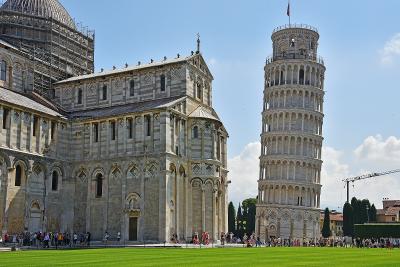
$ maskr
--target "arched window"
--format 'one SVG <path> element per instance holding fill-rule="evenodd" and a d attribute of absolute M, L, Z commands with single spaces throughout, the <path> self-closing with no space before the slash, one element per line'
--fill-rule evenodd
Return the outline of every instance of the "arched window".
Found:
<path fill-rule="evenodd" d="M 134 96 L 135 94 L 135 82 L 136 81 L 132 80 L 130 82 L 130 96 Z"/>
<path fill-rule="evenodd" d="M 57 171 L 53 171 L 52 178 L 52 191 L 57 191 L 58 189 L 58 173 Z"/>
<path fill-rule="evenodd" d="M 0 76 L 0 80 L 6 81 L 7 71 L 7 65 L 6 61 L 2 60 L 4 61 L 1 61 Z"/>
<path fill-rule="evenodd" d="M 202 91 L 201 84 L 199 83 L 197 83 L 197 98 L 202 99 Z"/>
<path fill-rule="evenodd" d="M 161 75 L 160 78 L 160 85 L 161 91 L 165 91 L 166 86 L 166 82 L 165 75 Z"/>
<path fill-rule="evenodd" d="M 107 100 L 107 85 L 103 85 L 102 92 L 102 100 Z"/>
<path fill-rule="evenodd" d="M 77 104 L 82 104 L 83 100 L 83 90 L 82 89 L 78 89 L 78 97 L 77 95 L 78 99 L 77 100 Z"/>
<path fill-rule="evenodd" d="M 21 186 L 22 176 L 22 169 L 20 165 L 18 165 L 16 166 L 15 175 L 15 186 Z"/>
<path fill-rule="evenodd" d="M 194 139 L 198 139 L 199 135 L 198 130 L 198 126 L 195 126 L 193 129 L 193 137 Z"/>
<path fill-rule="evenodd" d="M 300 69 L 299 74 L 299 83 L 302 84 L 304 83 L 304 70 L 302 69 Z"/>
<path fill-rule="evenodd" d="M 103 184 L 103 179 L 102 174 L 97 174 L 96 179 L 96 197 L 98 198 L 102 197 L 103 192 L 102 188 Z"/>

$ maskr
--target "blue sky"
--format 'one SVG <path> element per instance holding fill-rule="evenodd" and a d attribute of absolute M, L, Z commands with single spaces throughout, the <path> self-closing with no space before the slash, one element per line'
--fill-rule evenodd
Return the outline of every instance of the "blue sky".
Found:
<path fill-rule="evenodd" d="M 270 35 L 274 28 L 288 22 L 286 14 L 287 0 L 260 1 L 210 0 L 197 1 L 171 0 L 167 1 L 97 0 L 62 0 L 63 4 L 76 20 L 96 30 L 96 69 L 111 69 L 113 65 L 122 66 L 126 63 L 134 64 L 138 61 L 160 60 L 165 56 L 172 58 L 178 53 L 186 55 L 195 49 L 196 32 L 200 33 L 203 53 L 214 75 L 214 107 L 222 118 L 230 134 L 228 151 L 231 164 L 236 164 L 231 173 L 233 182 L 239 185 L 244 181 L 257 181 L 258 170 L 241 174 L 238 167 L 250 156 L 255 163 L 254 170 L 258 166 L 256 149 L 260 134 L 263 84 L 263 69 L 266 56 L 272 54 Z M 400 32 L 399 19 L 400 1 L 391 0 L 379 1 L 366 0 L 352 1 L 291 0 L 292 22 L 309 24 L 318 28 L 320 35 L 319 54 L 324 57 L 327 69 L 325 88 L 326 92 L 325 103 L 324 141 L 325 179 L 338 194 L 342 194 L 342 185 L 338 180 L 341 176 L 400 167 L 400 156 L 397 162 L 393 157 L 383 160 L 388 155 L 400 155 L 399 123 L 400 119 L 399 99 L 400 93 L 398 83 L 399 71 L 400 37 L 395 35 Z M 400 197 L 385 191 L 394 188 L 400 189 L 400 174 L 381 180 L 389 187 L 378 193 L 373 183 L 360 183 L 354 191 L 362 197 L 368 196 L 377 202 L 383 197 Z M 232 200 L 237 201 L 256 192 L 256 187 L 244 194 L 233 185 Z M 335 200 L 331 197 L 322 198 L 322 205 L 337 206 L 342 200 Z M 376 158 L 369 156 L 377 154 Z M 334 165 L 336 159 L 338 166 Z"/>

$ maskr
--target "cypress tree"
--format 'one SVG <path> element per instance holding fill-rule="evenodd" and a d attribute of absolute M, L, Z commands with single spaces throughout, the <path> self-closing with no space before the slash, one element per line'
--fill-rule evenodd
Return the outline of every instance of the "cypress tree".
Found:
<path fill-rule="evenodd" d="M 235 235 L 241 237 L 243 233 L 243 217 L 242 210 L 240 202 L 239 203 L 237 212 L 236 221 L 236 231 Z"/>
<path fill-rule="evenodd" d="M 243 218 L 244 222 L 243 226 L 245 231 L 248 235 L 251 235 L 254 231 L 255 233 L 255 225 L 256 207 L 257 199 L 253 198 L 248 198 L 250 199 L 247 199 L 242 202 L 243 212 Z"/>
<path fill-rule="evenodd" d="M 372 204 L 370 209 L 369 210 L 369 218 L 370 222 L 376 222 L 377 220 L 377 211 L 374 204 Z"/>
<path fill-rule="evenodd" d="M 346 202 L 344 205 L 343 210 L 343 235 L 346 236 L 352 237 L 354 234 L 353 214 L 353 209 L 350 203 Z"/>
<path fill-rule="evenodd" d="M 323 237 L 326 238 L 330 237 L 331 236 L 330 223 L 330 212 L 328 208 L 325 209 L 324 218 L 322 232 L 321 232 Z"/>
<path fill-rule="evenodd" d="M 236 212 L 235 209 L 234 205 L 231 201 L 228 206 L 228 231 L 234 233 L 235 231 Z"/>
<path fill-rule="evenodd" d="M 361 224 L 368 223 L 369 221 L 369 215 L 370 203 L 368 199 L 364 199 L 361 201 L 360 210 L 360 222 Z"/>

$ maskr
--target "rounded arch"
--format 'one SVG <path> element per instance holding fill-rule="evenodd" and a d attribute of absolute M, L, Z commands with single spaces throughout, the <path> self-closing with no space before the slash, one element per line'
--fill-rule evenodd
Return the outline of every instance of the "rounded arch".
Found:
<path fill-rule="evenodd" d="M 100 167 L 96 167 L 92 172 L 91 177 L 93 178 L 91 179 L 96 179 L 97 175 L 100 174 L 104 177 L 106 172 L 105 172 L 104 168 Z"/>
<path fill-rule="evenodd" d="M 195 186 L 193 185 L 198 184 L 201 186 L 203 185 L 203 182 L 201 178 L 196 177 L 194 178 L 190 181 L 191 186 Z"/>
<path fill-rule="evenodd" d="M 185 168 L 181 165 L 180 164 L 179 171 L 180 176 L 185 177 L 186 177 L 186 172 Z"/>
<path fill-rule="evenodd" d="M 19 165 L 25 170 L 23 171 L 28 171 L 30 165 L 28 160 L 24 158 L 15 158 L 12 163 L 12 168 L 14 168 L 18 165 Z"/>

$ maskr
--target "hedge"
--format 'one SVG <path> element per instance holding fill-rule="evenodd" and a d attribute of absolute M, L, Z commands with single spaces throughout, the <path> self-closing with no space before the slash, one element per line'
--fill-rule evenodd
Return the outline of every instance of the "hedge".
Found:
<path fill-rule="evenodd" d="M 354 227 L 354 233 L 355 237 L 364 238 L 400 238 L 400 224 L 389 224 L 383 223 L 381 224 L 355 224 Z"/>

